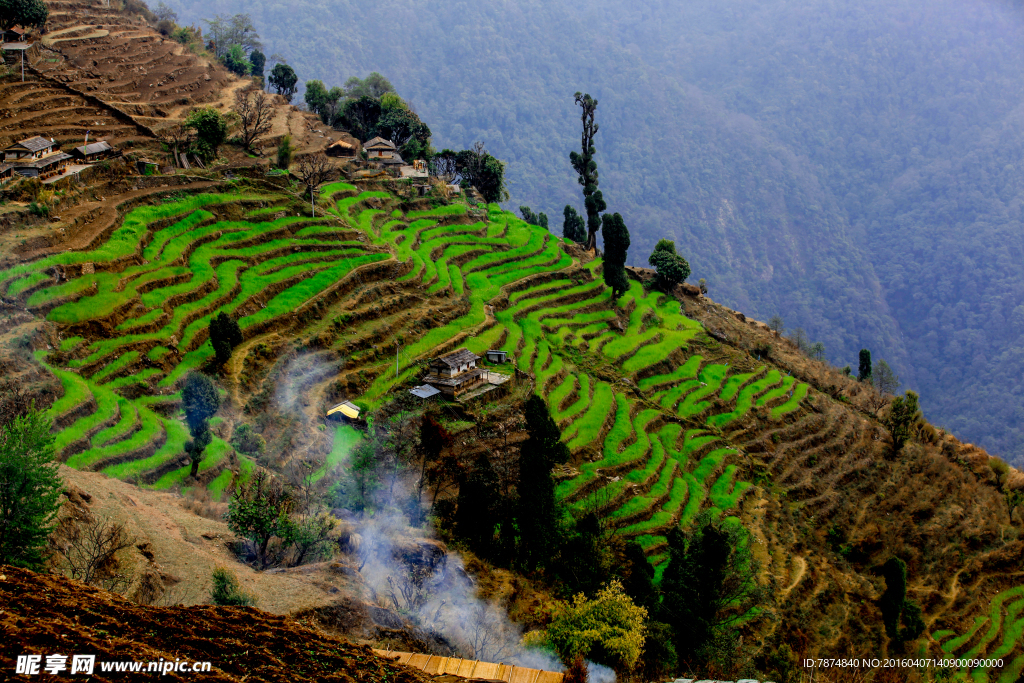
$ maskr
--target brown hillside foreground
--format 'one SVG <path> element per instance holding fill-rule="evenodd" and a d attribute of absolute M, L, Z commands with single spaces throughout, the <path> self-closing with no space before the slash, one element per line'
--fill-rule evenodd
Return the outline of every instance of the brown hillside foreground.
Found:
<path fill-rule="evenodd" d="M 259 573 L 239 562 L 228 546 L 235 538 L 225 522 L 199 516 L 185 508 L 184 500 L 179 494 L 143 489 L 100 473 L 78 471 L 61 465 L 60 471 L 69 491 L 65 512 L 74 507 L 87 512 L 94 519 L 103 519 L 125 523 L 135 540 L 136 551 L 133 555 L 139 575 L 149 573 L 155 578 L 159 593 L 155 599 L 156 604 L 194 604 L 208 602 L 212 585 L 212 572 L 218 567 L 225 567 L 235 574 L 244 590 L 257 596 L 257 606 L 270 613 L 281 614 L 324 606 L 340 595 L 359 593 L 360 581 L 357 573 L 343 561 Z"/>
<path fill-rule="evenodd" d="M 201 606 L 185 607 L 140 607 L 119 596 L 77 582 L 3 565 L 0 569 L 0 627 L 5 641 L 0 656 L 0 680 L 23 679 L 14 675 L 17 655 L 28 654 L 51 654 L 72 654 L 95 654 L 97 666 L 90 681 L 124 681 L 136 674 L 99 672 L 99 661 L 132 661 L 145 662 L 178 659 L 212 663 L 210 673 L 169 673 L 160 680 L 256 682 L 328 681 L 370 683 L 418 683 L 430 678 L 411 668 L 380 658 L 367 646 L 358 646 L 313 630 L 292 619 L 251 608 Z"/>

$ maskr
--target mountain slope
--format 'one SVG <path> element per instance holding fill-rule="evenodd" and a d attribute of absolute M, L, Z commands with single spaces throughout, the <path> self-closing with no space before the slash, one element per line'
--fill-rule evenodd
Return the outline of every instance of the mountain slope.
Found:
<path fill-rule="evenodd" d="M 840 365 L 852 363 L 863 346 L 893 364 L 908 386 L 919 390 L 929 416 L 1012 460 L 1024 454 L 1020 433 L 1020 300 L 1018 206 L 1020 136 L 1014 134 L 1022 94 L 1020 13 L 1010 2 L 912 3 L 768 2 L 627 3 L 453 2 L 423 13 L 401 2 L 316 4 L 298 0 L 249 6 L 225 0 L 216 11 L 250 11 L 271 52 L 283 53 L 303 80 L 318 78 L 334 84 L 375 69 L 384 72 L 434 126 L 436 144 L 464 147 L 479 139 L 508 164 L 513 202 L 546 211 L 557 226 L 562 206 L 581 200 L 566 156 L 578 141 L 578 118 L 570 95 L 584 89 L 599 98 L 597 156 L 605 196 L 633 229 L 632 263 L 642 265 L 656 240 L 674 238 L 718 299 L 765 319 L 776 313 L 825 343 L 829 359 Z M 213 10 L 191 0 L 174 0 L 183 19 L 197 23 Z"/>

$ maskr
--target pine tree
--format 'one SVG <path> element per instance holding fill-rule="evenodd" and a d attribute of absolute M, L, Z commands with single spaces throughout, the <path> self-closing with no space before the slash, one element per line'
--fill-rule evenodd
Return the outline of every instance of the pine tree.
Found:
<path fill-rule="evenodd" d="M 859 353 L 859 359 L 858 380 L 862 382 L 871 378 L 872 374 L 871 352 L 866 349 L 861 349 Z"/>
<path fill-rule="evenodd" d="M 33 407 L 24 415 L 18 416 L 0 428 L 0 563 L 33 569 L 40 569 L 45 559 L 45 547 L 60 504 L 63 483 L 58 473 L 54 449 L 54 438 L 51 434 L 52 422 Z"/>
<path fill-rule="evenodd" d="M 215 385 L 209 377 L 199 372 L 192 372 L 187 376 L 182 393 L 182 401 L 187 423 L 192 439 L 186 442 L 184 448 L 191 458 L 191 477 L 197 477 L 198 468 L 203 458 L 203 452 L 212 440 L 212 436 L 209 431 L 209 420 L 219 409 L 220 397 Z"/>
<path fill-rule="evenodd" d="M 628 289 L 629 285 L 625 270 L 625 265 L 630 244 L 630 235 L 620 214 L 616 213 L 611 215 L 605 214 L 602 220 L 602 233 L 605 248 L 603 272 L 605 282 L 613 291 L 613 297 L 617 298 L 623 295 Z"/>
<path fill-rule="evenodd" d="M 584 221 L 572 205 L 566 205 L 563 212 L 564 217 L 563 226 L 563 237 L 568 240 L 578 243 L 584 243 L 587 238 L 587 234 Z"/>
<path fill-rule="evenodd" d="M 571 164 L 578 174 L 578 183 L 583 186 L 584 202 L 587 215 L 587 239 L 586 248 L 593 251 L 596 247 L 596 235 L 601 226 L 600 214 L 607 206 L 598 187 L 598 178 L 597 165 L 594 159 L 597 150 L 592 141 L 599 128 L 595 120 L 595 112 L 598 102 L 588 94 L 577 92 L 575 96 L 575 103 L 582 108 L 582 122 L 581 153 L 571 152 L 570 157 Z"/>
<path fill-rule="evenodd" d="M 550 414 L 544 401 L 534 394 L 526 403 L 525 414 L 529 437 L 522 445 L 520 455 L 520 473 L 517 490 L 519 498 L 516 517 L 520 539 L 519 563 L 526 568 L 532 568 L 549 560 L 558 537 L 558 525 L 560 514 L 555 495 L 555 486 L 550 472 L 554 465 L 566 461 L 569 456 L 568 448 L 561 441 L 561 433 Z"/>

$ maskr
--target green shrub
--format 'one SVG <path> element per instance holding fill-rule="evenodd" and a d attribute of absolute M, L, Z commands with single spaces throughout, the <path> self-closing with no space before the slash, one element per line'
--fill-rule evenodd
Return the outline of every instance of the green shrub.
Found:
<path fill-rule="evenodd" d="M 243 591 L 240 586 L 236 577 L 225 568 L 216 568 L 212 574 L 213 586 L 211 593 L 211 599 L 215 605 L 226 606 L 251 606 L 255 604 L 255 600 L 253 596 Z"/>

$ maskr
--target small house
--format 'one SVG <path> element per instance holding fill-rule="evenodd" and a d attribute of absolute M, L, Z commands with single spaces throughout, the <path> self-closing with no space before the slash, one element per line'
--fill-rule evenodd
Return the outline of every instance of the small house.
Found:
<path fill-rule="evenodd" d="M 98 141 L 93 143 L 74 148 L 71 153 L 73 157 L 87 163 L 91 163 L 109 157 L 113 153 L 113 149 L 109 143 L 105 141 Z"/>
<path fill-rule="evenodd" d="M 357 154 L 356 146 L 343 140 L 339 140 L 327 146 L 325 150 L 325 154 L 332 157 L 353 157 Z"/>
<path fill-rule="evenodd" d="M 424 378 L 423 382 L 434 387 L 447 397 L 454 398 L 482 382 L 485 372 L 481 369 L 476 367 L 476 362 L 480 358 L 463 347 L 452 352 L 434 359 L 429 363 L 429 374 Z"/>
<path fill-rule="evenodd" d="M 61 152 L 57 152 L 38 159 L 29 159 L 12 162 L 13 170 L 22 176 L 36 178 L 43 180 L 64 173 L 68 162 L 72 157 L 68 154 Z"/>
<path fill-rule="evenodd" d="M 55 149 L 60 147 L 53 139 L 47 139 L 40 136 L 34 136 L 34 137 L 21 140 L 10 145 L 4 149 L 4 161 L 8 162 L 39 159 L 43 157 L 54 153 Z"/>
<path fill-rule="evenodd" d="M 363 147 L 367 154 L 368 161 L 383 161 L 386 159 L 400 158 L 396 145 L 390 141 L 378 136 L 364 143 Z"/>
<path fill-rule="evenodd" d="M 487 350 L 486 355 L 487 359 L 489 362 L 501 364 L 506 362 L 507 358 L 507 352 L 499 350 Z"/>
<path fill-rule="evenodd" d="M 16 25 L 3 32 L 2 38 L 2 42 L 7 43 L 17 43 L 24 42 L 26 34 L 26 30 L 22 27 Z"/>
<path fill-rule="evenodd" d="M 9 180 L 13 177 L 13 165 L 4 163 L 0 163 L 0 184 L 1 184 Z"/>
<path fill-rule="evenodd" d="M 343 416 L 351 420 L 359 420 L 360 411 L 359 407 L 348 401 L 344 401 L 329 409 L 326 414 L 327 417 L 331 417 L 332 415 Z"/>

